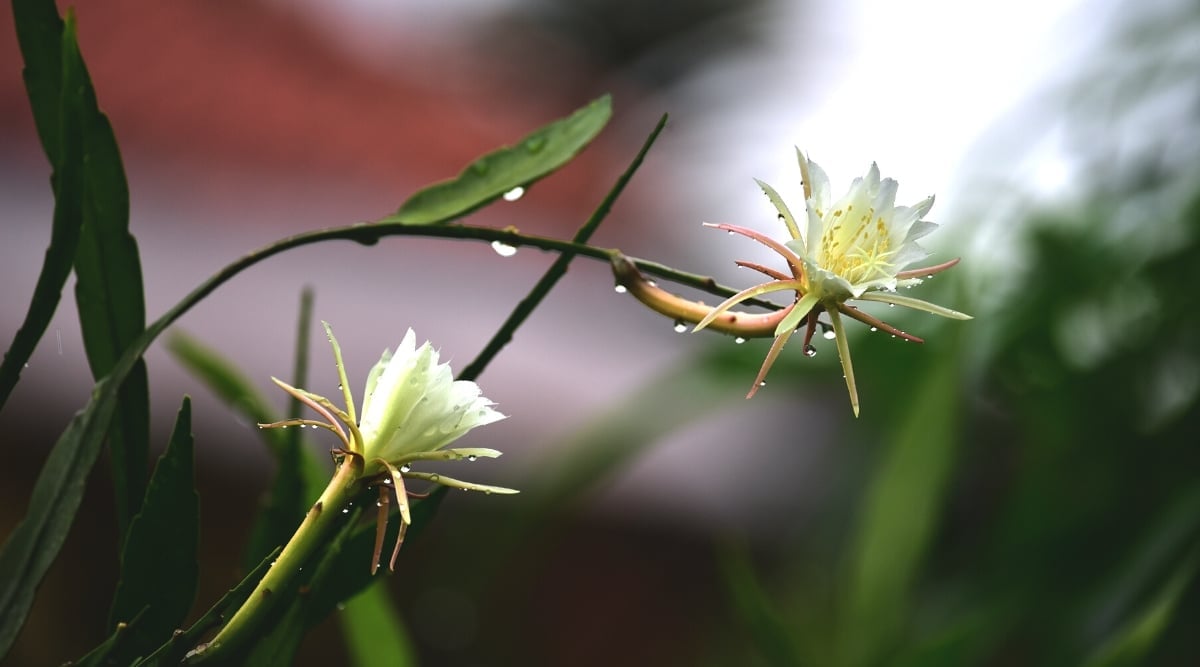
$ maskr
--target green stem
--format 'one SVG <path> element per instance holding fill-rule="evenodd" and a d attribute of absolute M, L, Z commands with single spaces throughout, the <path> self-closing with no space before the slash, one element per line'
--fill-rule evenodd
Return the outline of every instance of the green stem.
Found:
<path fill-rule="evenodd" d="M 514 333 L 542 301 L 565 274 L 570 263 L 575 258 L 575 252 L 562 252 L 525 298 L 520 301 L 503 324 L 480 353 L 459 375 L 459 379 L 475 380 L 504 346 L 510 342 Z M 622 174 L 589 218 L 577 231 L 572 241 L 579 244 L 586 244 L 600 224 L 607 216 L 613 204 L 642 163 L 649 150 L 665 126 L 668 116 L 664 114 L 626 170 Z"/>
<path fill-rule="evenodd" d="M 192 657 L 195 663 L 229 658 L 256 637 L 261 636 L 263 620 L 272 613 L 279 601 L 289 599 L 295 592 L 297 580 L 301 577 L 303 567 L 320 547 L 327 543 L 331 533 L 340 525 L 343 513 L 359 489 L 357 483 L 362 472 L 361 458 L 346 456 L 320 497 L 310 509 L 299 527 L 245 602 L 211 641 Z"/>

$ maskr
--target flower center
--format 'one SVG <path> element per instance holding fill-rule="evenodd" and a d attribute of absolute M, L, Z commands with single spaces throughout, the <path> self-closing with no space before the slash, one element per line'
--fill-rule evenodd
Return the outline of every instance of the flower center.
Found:
<path fill-rule="evenodd" d="M 888 225 L 882 216 L 877 217 L 873 208 L 858 216 L 853 215 L 853 206 L 847 206 L 845 211 L 838 209 L 833 211 L 825 218 L 824 230 L 820 243 L 821 254 L 818 264 L 853 284 L 859 284 L 893 275 L 894 270 L 890 260 L 895 254 L 888 231 Z"/>

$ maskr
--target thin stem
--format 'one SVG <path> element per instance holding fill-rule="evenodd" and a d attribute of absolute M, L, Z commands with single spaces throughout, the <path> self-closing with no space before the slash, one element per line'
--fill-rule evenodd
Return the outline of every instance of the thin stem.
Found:
<path fill-rule="evenodd" d="M 510 342 L 515 332 L 565 274 L 576 252 L 562 252 L 525 298 L 519 302 L 479 355 L 460 373 L 459 378 L 465 380 L 475 380 L 502 348 Z M 573 242 L 582 244 L 587 242 L 609 212 L 612 205 L 640 166 L 645 156 L 665 126 L 668 117 L 664 113 L 633 160 L 586 222 L 582 225 L 573 237 Z"/>

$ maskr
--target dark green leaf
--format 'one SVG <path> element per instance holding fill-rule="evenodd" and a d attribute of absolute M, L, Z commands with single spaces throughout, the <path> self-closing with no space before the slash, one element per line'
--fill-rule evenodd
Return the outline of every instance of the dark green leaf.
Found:
<path fill-rule="evenodd" d="M 417 657 L 403 622 L 388 591 L 385 580 L 378 579 L 345 603 L 338 616 L 351 658 L 351 664 L 357 667 L 405 667 L 417 664 Z"/>
<path fill-rule="evenodd" d="M 80 436 L 92 429 L 107 426 L 114 406 L 106 405 L 76 415 L 61 438 L 75 441 L 75 446 L 53 450 L 35 484 L 28 513 L 9 538 L 0 554 L 0 658 L 7 652 L 24 622 L 37 587 L 61 547 L 79 504 L 87 477 L 100 448 L 100 437 L 80 442 Z M 57 136 L 61 138 L 63 168 L 56 172 L 56 210 L 78 208 L 80 197 L 84 119 L 90 112 L 85 106 L 90 86 L 76 40 L 73 17 L 69 16 L 56 43 L 61 44 L 62 82 L 61 125 Z M 18 2 L 19 31 L 29 27 L 36 36 L 50 33 L 48 14 Z"/>
<path fill-rule="evenodd" d="M 380 221 L 413 224 L 441 224 L 462 216 L 485 205 L 516 187 L 527 187 L 566 164 L 595 138 L 611 117 L 611 98 L 606 94 L 578 110 L 570 116 L 553 122 L 529 134 L 515 146 L 502 148 L 481 157 L 466 168 L 456 178 L 438 183 L 419 191 L 405 201 L 396 213 Z"/>
<path fill-rule="evenodd" d="M 131 633 L 130 624 L 122 623 L 117 625 L 112 634 L 91 651 L 77 661 L 71 664 L 76 667 L 115 667 L 119 665 L 128 664 L 128 660 L 119 659 L 116 654 L 121 650 Z M 132 623 L 138 623 L 146 614 L 144 609 L 133 619 Z"/>
<path fill-rule="evenodd" d="M 160 665 L 179 665 L 186 653 L 198 644 L 201 638 L 221 623 L 227 611 L 238 607 L 246 600 L 264 574 L 278 556 L 280 550 L 276 549 L 272 552 L 232 589 L 228 592 L 185 632 L 177 633 L 145 659 L 134 663 L 134 667 L 156 667 Z"/>
<path fill-rule="evenodd" d="M 357 595 L 384 574 L 370 575 L 369 566 L 375 538 L 374 521 L 364 524 L 351 521 L 342 529 L 320 557 L 311 578 L 302 583 L 304 593 L 293 597 L 289 604 L 278 612 L 277 620 L 269 630 L 265 630 L 261 640 L 250 651 L 248 664 L 265 665 L 288 665 L 306 631 L 328 616 L 341 603 Z M 419 537 L 439 506 L 447 491 L 446 487 L 439 487 L 427 498 L 412 503 L 413 524 L 407 533 L 406 544 Z M 372 505 L 377 492 L 369 489 L 362 497 L 357 507 Z M 397 514 L 392 515 L 393 531 L 398 527 Z M 332 571 L 337 576 L 325 576 Z"/>
<path fill-rule="evenodd" d="M 149 611 L 139 622 L 130 626 L 130 638 L 122 643 L 119 662 L 123 664 L 163 643 L 181 626 L 195 598 L 198 576 L 197 550 L 198 544 L 199 501 L 194 485 L 194 450 L 191 429 L 190 399 L 185 396 L 168 446 L 154 470 L 141 511 L 131 523 L 122 558 L 120 579 L 110 613 L 109 627 L 129 621 L 145 608 Z"/>
<path fill-rule="evenodd" d="M 256 518 L 247 547 L 245 563 L 247 567 L 259 561 L 264 553 L 284 543 L 300 522 L 311 503 L 319 496 L 329 479 L 329 473 L 312 450 L 303 447 L 299 437 L 300 429 L 260 429 L 259 433 L 275 458 L 277 471 L 264 506 Z M 279 420 L 249 381 L 219 354 L 184 334 L 175 332 L 168 340 L 167 348 L 181 364 L 202 381 L 229 407 L 248 421 L 255 423 L 269 423 Z M 297 387 L 305 383 L 298 381 Z"/>
<path fill-rule="evenodd" d="M 67 96 L 62 95 L 62 23 L 52 2 L 33 2 L 18 0 L 13 5 L 18 38 L 26 65 L 24 75 L 33 113 L 44 148 L 54 169 L 52 183 L 56 197 L 50 241 L 26 316 L 0 366 L 0 409 L 2 409 L 56 309 L 76 252 L 82 222 L 83 176 L 83 143 L 80 133 L 81 98 L 77 71 L 72 75 L 71 90 Z"/>
<path fill-rule="evenodd" d="M 99 110 L 94 91 L 84 73 L 84 183 L 83 224 L 75 258 L 76 298 L 85 348 L 93 375 L 97 380 L 107 375 L 123 352 L 145 328 L 143 285 L 137 244 L 128 229 L 129 217 L 128 187 L 116 139 L 108 118 Z M 109 432 L 109 442 L 119 534 L 123 536 L 144 495 L 149 436 L 149 397 L 144 363 L 139 361 L 121 386 L 119 404 Z"/>

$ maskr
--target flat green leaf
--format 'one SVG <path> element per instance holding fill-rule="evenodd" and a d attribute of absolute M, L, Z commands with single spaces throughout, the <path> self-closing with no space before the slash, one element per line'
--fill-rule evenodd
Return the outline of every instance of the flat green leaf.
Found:
<path fill-rule="evenodd" d="M 567 117 L 553 122 L 531 133 L 514 146 L 504 147 L 480 157 L 463 170 L 456 178 L 434 184 L 419 191 L 404 202 L 396 213 L 380 221 L 410 224 L 441 224 L 462 216 L 487 204 L 516 187 L 528 187 L 567 163 L 593 140 L 608 122 L 612 112 L 610 96 L 605 94 Z"/>
<path fill-rule="evenodd" d="M 155 467 L 141 511 L 131 523 L 121 562 L 121 576 L 110 611 L 109 627 L 129 621 L 145 608 L 148 612 L 140 621 L 129 626 L 131 637 L 122 643 L 118 662 L 123 664 L 163 643 L 181 626 L 194 601 L 198 578 L 197 548 L 198 544 L 199 501 L 194 484 L 194 451 L 191 421 L 190 399 L 184 397 L 169 444 Z"/>
<path fill-rule="evenodd" d="M 64 541 L 81 499 L 86 479 L 99 451 L 101 438 L 79 441 L 80 436 L 98 427 L 107 427 L 114 406 L 106 405 L 90 411 L 78 413 L 68 426 L 62 438 L 76 441 L 74 446 L 52 450 L 35 485 L 28 513 L 7 540 L 0 554 L 0 657 L 6 654 L 27 616 L 35 591 Z M 85 67 L 77 45 L 73 18 L 69 15 L 54 41 L 61 45 L 62 74 L 61 125 L 55 136 L 61 139 L 62 153 L 52 153 L 52 159 L 61 154 L 63 167 L 56 170 L 56 211 L 62 207 L 64 216 L 79 206 L 81 201 L 84 119 L 90 112 L 85 106 L 90 88 Z M 14 7 L 23 41 L 30 38 L 25 29 L 43 37 L 53 32 L 48 12 L 25 3 L 16 3 Z"/>
<path fill-rule="evenodd" d="M 53 167 L 52 185 L 56 196 L 50 241 L 26 316 L 0 366 L 0 410 L 4 406 L 59 303 L 63 287 L 72 267 L 82 225 L 83 171 L 83 143 L 81 135 L 79 79 L 77 71 L 71 74 L 71 94 L 62 96 L 62 39 L 63 25 L 52 2 L 34 2 L 17 0 L 13 4 L 18 39 L 26 66 L 23 72 L 36 124 L 45 150 Z"/>
<path fill-rule="evenodd" d="M 186 631 L 173 634 L 171 638 L 146 658 L 133 663 L 133 667 L 157 667 L 161 665 L 179 665 L 189 651 L 199 643 L 200 639 L 221 623 L 227 611 L 237 608 L 247 599 L 258 582 L 277 557 L 280 550 L 276 549 L 272 552 L 232 589 L 228 592 Z"/>
<path fill-rule="evenodd" d="M 302 446 L 299 429 L 260 429 L 259 433 L 276 461 L 276 473 L 262 507 L 256 516 L 246 548 L 244 563 L 247 568 L 262 559 L 263 554 L 286 542 L 313 501 L 319 496 L 329 479 L 329 472 L 321 464 L 315 452 Z M 232 410 L 251 423 L 271 423 L 279 420 L 278 415 L 268 407 L 267 401 L 257 392 L 250 381 L 218 353 L 182 333 L 172 332 L 166 347 L 180 363 L 205 384 Z"/>
<path fill-rule="evenodd" d="M 876 664 L 895 645 L 906 621 L 911 589 L 935 530 L 954 459 L 960 393 L 956 382 L 957 374 L 953 351 L 946 351 L 931 367 L 908 398 L 890 438 L 866 494 L 865 502 L 848 558 L 849 566 L 845 597 L 841 600 L 839 637 L 844 665 Z"/>
<path fill-rule="evenodd" d="M 379 579 L 345 603 L 338 616 L 351 658 L 351 664 L 355 667 L 405 667 L 418 665 L 417 658 L 404 624 L 388 591 L 385 580 Z"/>
<path fill-rule="evenodd" d="M 128 189 L 122 162 L 113 129 L 107 117 L 99 109 L 94 92 L 84 69 L 84 181 L 83 220 L 75 260 L 76 283 L 75 292 L 85 349 L 94 378 L 98 380 L 109 373 L 121 355 L 145 328 L 143 285 L 137 244 L 129 230 L 129 210 Z M 144 362 L 139 361 L 121 385 L 119 405 L 109 432 L 109 443 L 119 534 L 123 536 L 144 495 L 149 442 L 149 394 Z"/>

